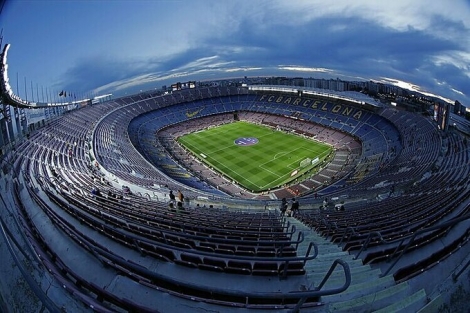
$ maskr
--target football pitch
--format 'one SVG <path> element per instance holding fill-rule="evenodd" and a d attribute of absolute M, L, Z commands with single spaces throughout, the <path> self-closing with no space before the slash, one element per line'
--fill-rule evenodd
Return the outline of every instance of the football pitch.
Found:
<path fill-rule="evenodd" d="M 245 188 L 254 192 L 260 192 L 281 186 L 293 180 L 322 162 L 332 150 L 330 146 L 313 140 L 267 127 L 246 122 L 240 121 L 206 129 L 182 136 L 177 141 L 193 153 L 196 157 L 208 165 Z M 301 167 L 301 162 L 307 158 L 311 160 L 304 161 Z"/>

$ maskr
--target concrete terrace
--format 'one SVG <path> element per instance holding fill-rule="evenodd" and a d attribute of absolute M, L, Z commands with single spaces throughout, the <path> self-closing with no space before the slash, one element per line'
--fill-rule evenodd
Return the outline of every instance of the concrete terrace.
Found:
<path fill-rule="evenodd" d="M 213 88 L 184 91 L 166 96 L 136 95 L 70 112 L 33 133 L 2 160 L 2 177 L 0 181 L 1 253 L 0 308 L 6 312 L 85 312 L 232 312 L 466 312 L 469 298 L 470 226 L 469 147 L 458 133 L 441 134 L 427 118 L 383 107 L 363 112 L 325 102 L 323 110 L 267 101 L 267 97 L 236 88 Z M 203 178 L 178 174 L 191 183 L 185 185 L 142 157 L 151 146 L 132 145 L 144 141 L 150 144 L 148 135 L 172 125 L 184 126 L 184 122 L 234 112 L 286 125 L 290 114 L 303 117 L 302 131 L 313 125 L 323 140 L 334 139 L 338 147 L 349 144 L 352 137 L 362 146 L 359 150 L 354 143 L 339 156 L 349 167 L 345 177 L 325 188 L 318 187 L 318 196 L 307 192 L 300 198 L 301 208 L 293 217 L 281 216 L 276 192 L 249 199 L 239 199 L 202 182 Z M 180 189 L 187 196 L 181 207 L 169 207 L 168 191 Z M 177 164 L 163 147 L 154 142 L 160 164 Z M 205 106 L 202 114 L 188 117 L 185 111 Z M 322 281 L 335 262 L 340 262 L 322 287 Z M 413 234 L 418 234 L 408 250 L 403 249 Z M 137 115 L 146 128 L 143 133 L 136 120 Z M 341 201 L 346 210 L 334 210 Z M 319 294 L 344 287 L 344 291 Z M 355 121 L 348 112 L 364 119 Z M 89 192 L 98 186 L 100 194 Z M 335 164 L 338 174 L 342 164 Z"/>

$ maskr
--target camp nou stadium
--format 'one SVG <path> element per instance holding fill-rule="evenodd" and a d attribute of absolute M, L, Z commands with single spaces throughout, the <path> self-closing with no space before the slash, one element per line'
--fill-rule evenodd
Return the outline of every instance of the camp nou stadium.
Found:
<path fill-rule="evenodd" d="M 57 102 L 22 99 L 14 93 L 9 80 L 7 57 L 10 45 L 1 46 L 0 189 L 0 312 L 449 312 L 468 312 L 470 293 L 470 151 L 468 122 L 457 113 L 454 105 L 430 99 L 421 100 L 419 109 L 379 100 L 361 91 L 387 87 L 364 82 L 292 78 L 245 78 L 207 82 L 176 83 L 165 90 L 154 90 L 118 98 L 105 95 L 80 100 L 63 90 Z"/>

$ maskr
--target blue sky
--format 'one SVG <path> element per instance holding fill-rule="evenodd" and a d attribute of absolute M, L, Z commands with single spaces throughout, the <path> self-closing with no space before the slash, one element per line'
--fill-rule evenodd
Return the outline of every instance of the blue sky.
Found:
<path fill-rule="evenodd" d="M 354 0 L 319 1 L 287 0 L 231 0 L 155 1 L 106 0 L 44 1 L 7 0 L 0 18 L 5 43 L 11 44 L 8 56 L 9 74 L 12 87 L 16 91 L 16 72 L 19 78 L 19 94 L 24 93 L 24 76 L 29 89 L 32 80 L 34 88 L 43 86 L 56 91 L 65 90 L 79 94 L 96 93 L 111 93 L 118 95 L 150 89 L 178 81 L 233 77 L 274 75 L 393 81 L 404 86 L 414 85 L 421 89 L 470 106 L 470 0 L 445 1 L 435 0 L 392 1 Z"/>

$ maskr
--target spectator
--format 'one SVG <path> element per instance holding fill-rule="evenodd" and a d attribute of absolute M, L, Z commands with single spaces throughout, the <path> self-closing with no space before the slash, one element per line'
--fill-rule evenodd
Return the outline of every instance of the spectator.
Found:
<path fill-rule="evenodd" d="M 91 194 L 94 199 L 97 195 L 97 188 L 95 187 L 93 187 L 91 191 Z"/>
<path fill-rule="evenodd" d="M 299 209 L 299 203 L 294 197 L 292 200 L 292 204 L 291 209 L 293 217 L 294 216 L 298 213 Z"/>
<path fill-rule="evenodd" d="M 293 199 L 290 199 L 287 205 L 287 210 L 293 211 L 292 210 Z"/>
<path fill-rule="evenodd" d="M 98 201 L 100 196 L 101 198 L 101 193 L 99 189 L 97 187 L 93 187 L 91 191 L 92 197 L 97 199 Z"/>
<path fill-rule="evenodd" d="M 326 209 L 328 208 L 328 200 L 326 197 L 323 202 L 323 208 Z"/>
<path fill-rule="evenodd" d="M 114 195 L 114 193 L 110 190 L 108 190 L 107 196 L 108 200 L 113 201 L 117 200 L 116 199 L 116 195 Z"/>
<path fill-rule="evenodd" d="M 183 207 L 183 203 L 179 201 L 177 203 L 177 209 L 179 210 L 183 210 L 184 208 Z"/>
<path fill-rule="evenodd" d="M 184 199 L 184 196 L 180 190 L 178 190 L 177 194 L 179 202 L 183 203 Z"/>
<path fill-rule="evenodd" d="M 287 201 L 285 197 L 283 198 L 282 198 L 280 207 L 281 215 L 282 216 L 284 216 L 286 212 L 287 208 Z"/>
<path fill-rule="evenodd" d="M 171 202 L 175 202 L 176 197 L 175 196 L 173 193 L 172 189 L 169 194 L 170 200 Z"/>
<path fill-rule="evenodd" d="M 111 185 L 109 183 L 103 175 L 101 178 L 101 183 L 105 185 Z"/>
<path fill-rule="evenodd" d="M 288 207 L 285 213 L 285 214 L 287 217 L 291 217 L 292 215 L 292 211 L 290 207 Z"/>

